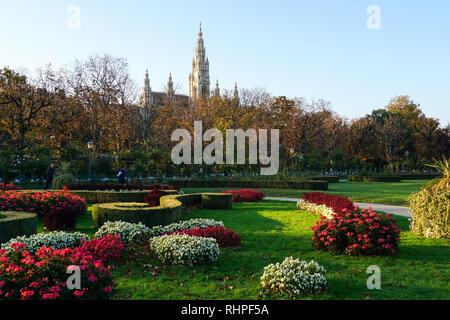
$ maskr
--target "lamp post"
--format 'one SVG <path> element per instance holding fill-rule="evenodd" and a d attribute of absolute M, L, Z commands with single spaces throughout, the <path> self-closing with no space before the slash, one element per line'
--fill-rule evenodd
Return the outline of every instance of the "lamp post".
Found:
<path fill-rule="evenodd" d="M 94 147 L 94 143 L 91 141 L 90 140 L 87 144 L 87 146 L 89 150 L 89 182 L 92 182 L 92 151 Z"/>

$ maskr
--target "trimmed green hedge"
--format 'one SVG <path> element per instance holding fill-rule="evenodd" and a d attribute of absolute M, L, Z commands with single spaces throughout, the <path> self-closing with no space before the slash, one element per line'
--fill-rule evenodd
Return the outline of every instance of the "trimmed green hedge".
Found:
<path fill-rule="evenodd" d="M 434 191 L 426 188 L 418 192 L 414 193 L 410 196 L 410 211 L 413 218 L 409 229 L 414 233 L 430 238 L 450 238 L 450 191 Z"/>
<path fill-rule="evenodd" d="M 140 203 L 145 202 L 145 197 L 149 194 L 151 190 L 141 191 L 119 191 L 121 192 L 114 191 L 88 191 L 78 190 L 72 191 L 71 189 L 70 193 L 74 195 L 80 196 L 86 200 L 88 204 L 111 203 L 121 202 Z M 178 191 L 174 190 L 165 190 L 163 191 L 172 194 L 178 194 Z"/>
<path fill-rule="evenodd" d="M 0 243 L 4 243 L 9 241 L 12 237 L 13 238 L 20 236 L 28 236 L 32 235 L 36 233 L 37 223 L 38 219 L 36 214 L 32 213 L 14 212 L 0 212 Z"/>
<path fill-rule="evenodd" d="M 357 182 L 401 182 L 401 177 L 399 176 L 349 176 L 347 177 L 348 181 Z"/>
<path fill-rule="evenodd" d="M 338 176 L 318 176 L 316 177 L 312 177 L 311 179 L 315 181 L 325 181 L 329 183 L 339 183 L 340 177 Z"/>
<path fill-rule="evenodd" d="M 259 180 L 191 180 L 185 179 L 187 180 L 164 180 L 166 184 L 176 185 L 182 188 L 212 188 L 216 187 L 223 188 L 262 188 L 285 189 L 312 190 L 328 190 L 328 181 L 293 181 Z"/>
<path fill-rule="evenodd" d="M 189 206 L 201 203 L 207 209 L 232 209 L 232 194 L 219 194 L 207 193 L 205 194 L 169 195 L 161 197 L 159 207 L 150 207 L 144 203 L 115 203 L 95 204 L 92 209 L 93 223 L 95 227 L 99 228 L 107 221 L 121 221 L 133 223 L 138 223 L 140 222 L 149 227 L 160 225 L 166 225 L 180 221 L 183 206 Z"/>

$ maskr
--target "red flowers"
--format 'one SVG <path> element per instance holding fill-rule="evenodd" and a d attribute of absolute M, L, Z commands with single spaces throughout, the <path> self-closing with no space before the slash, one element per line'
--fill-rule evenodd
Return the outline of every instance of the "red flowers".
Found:
<path fill-rule="evenodd" d="M 231 229 L 227 229 L 222 226 L 218 227 L 214 226 L 203 228 L 197 228 L 188 230 L 178 231 L 173 232 L 168 234 L 185 234 L 198 237 L 210 238 L 214 238 L 217 242 L 220 247 L 226 247 L 239 246 L 241 242 L 240 236 Z"/>
<path fill-rule="evenodd" d="M 340 214 L 344 209 L 352 212 L 355 208 L 352 201 L 346 197 L 335 195 L 326 194 L 319 192 L 314 192 L 312 193 L 304 193 L 302 198 L 305 201 L 319 205 L 324 205 L 328 207 L 332 208 L 335 213 Z"/>
<path fill-rule="evenodd" d="M 36 213 L 40 217 L 41 217 L 55 209 L 63 208 L 75 210 L 79 216 L 87 212 L 87 202 L 82 198 L 71 194 L 65 190 L 56 192 L 26 192 L 8 191 L 0 193 L 0 211 L 18 211 Z"/>
<path fill-rule="evenodd" d="M 311 228 L 314 232 L 313 241 L 313 245 L 316 250 L 320 250 L 329 251 L 335 254 L 362 255 L 394 255 L 397 249 L 400 238 L 401 229 L 396 226 L 395 219 L 389 215 L 385 215 L 369 210 L 356 209 L 351 212 L 344 209 L 341 214 L 337 214 L 330 220 L 323 218 L 317 222 L 315 226 Z"/>
<path fill-rule="evenodd" d="M 168 195 L 168 193 L 157 189 L 153 189 L 145 198 L 145 202 L 151 207 L 156 207 L 160 205 L 160 198 L 163 196 Z"/>
<path fill-rule="evenodd" d="M 14 245 L 12 252 L 0 250 L 0 294 L 0 299 L 79 299 L 106 299 L 110 297 L 112 290 L 111 263 L 117 262 L 123 251 L 123 246 L 118 236 L 110 235 L 102 238 L 84 242 L 81 246 L 74 249 L 67 248 L 59 250 L 43 247 L 34 254 L 29 253 L 23 244 Z M 81 282 L 81 288 L 77 290 L 67 289 L 66 282 L 70 275 L 67 271 L 71 265 L 80 268 Z"/>
<path fill-rule="evenodd" d="M 150 185 L 134 184 L 123 185 L 119 184 L 102 184 L 82 183 L 77 184 L 73 184 L 66 186 L 66 190 L 82 190 L 99 191 L 112 190 L 117 191 L 126 190 L 130 191 L 137 190 L 143 191 L 144 190 L 177 190 L 181 189 L 177 186 L 169 185 L 162 185 L 154 184 Z"/>
<path fill-rule="evenodd" d="M 0 182 L 0 191 L 5 191 L 18 190 L 22 190 L 23 189 L 18 186 L 14 185 L 12 182 L 7 184 L 3 182 Z"/>
<path fill-rule="evenodd" d="M 240 190 L 234 190 L 222 191 L 222 193 L 232 194 L 233 203 L 234 202 L 254 202 L 263 200 L 265 196 L 264 193 L 256 190 L 248 189 L 242 189 Z"/>

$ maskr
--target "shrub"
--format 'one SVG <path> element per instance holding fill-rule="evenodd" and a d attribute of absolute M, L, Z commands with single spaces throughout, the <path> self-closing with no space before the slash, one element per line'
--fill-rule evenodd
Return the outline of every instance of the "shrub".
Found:
<path fill-rule="evenodd" d="M 401 230 L 395 225 L 395 219 L 389 214 L 384 215 L 370 210 L 355 209 L 354 211 L 345 211 L 338 215 L 334 215 L 332 219 L 321 218 L 312 229 L 314 231 L 313 244 L 315 250 L 329 251 L 334 254 L 345 254 L 354 256 L 359 255 L 394 255 L 398 247 Z"/>
<path fill-rule="evenodd" d="M 352 201 L 346 197 L 335 195 L 326 194 L 319 192 L 314 192 L 312 193 L 304 193 L 302 197 L 304 201 L 315 204 L 320 205 L 324 205 L 332 209 L 336 213 L 338 214 L 342 212 L 342 210 L 350 210 L 350 211 L 354 210 L 354 205 Z"/>
<path fill-rule="evenodd" d="M 304 210 L 327 218 L 330 219 L 335 215 L 335 213 L 332 208 L 329 207 L 325 205 L 319 205 L 301 200 L 297 202 L 297 209 L 302 210 Z"/>
<path fill-rule="evenodd" d="M 44 226 L 47 231 L 71 231 L 75 229 L 78 216 L 78 212 L 75 208 L 71 207 L 64 207 L 60 208 L 54 208 L 48 213 L 44 215 Z"/>
<path fill-rule="evenodd" d="M 52 183 L 52 189 L 59 190 L 59 189 L 63 189 L 65 186 L 76 183 L 77 180 L 76 179 L 72 174 L 62 174 L 56 177 L 55 177 Z"/>
<path fill-rule="evenodd" d="M 71 194 L 76 195 L 80 197 L 85 199 L 89 204 L 114 203 L 118 202 L 141 203 L 145 203 L 145 198 L 149 192 L 147 191 L 128 191 L 124 190 L 122 191 L 70 191 Z M 166 191 L 168 194 L 179 193 L 176 191 Z"/>
<path fill-rule="evenodd" d="M 234 190 L 222 191 L 222 193 L 225 193 L 232 194 L 233 200 L 233 202 L 254 202 L 263 200 L 265 196 L 263 192 L 250 189 L 242 189 L 240 190 Z"/>
<path fill-rule="evenodd" d="M 214 187 L 223 188 L 265 188 L 286 189 L 309 190 L 328 190 L 328 181 L 290 181 L 268 180 L 224 180 L 226 179 L 218 180 L 213 179 L 199 180 L 187 179 L 185 180 L 169 180 L 166 182 L 178 185 L 182 188 L 216 188 Z"/>
<path fill-rule="evenodd" d="M 17 190 L 21 190 L 23 189 L 18 186 L 14 185 L 12 182 L 7 184 L 3 182 L 0 182 L 0 191 L 4 191 Z"/>
<path fill-rule="evenodd" d="M 266 294 L 272 297 L 279 297 L 284 295 L 288 295 L 292 298 L 299 298 L 306 295 L 315 294 L 319 294 L 327 290 L 327 281 L 325 277 L 325 269 L 314 261 L 307 262 L 291 257 L 287 257 L 282 263 L 270 264 L 264 268 L 264 272 L 261 278 L 261 286 L 264 294 Z"/>
<path fill-rule="evenodd" d="M 160 205 L 160 199 L 163 195 L 164 196 L 169 194 L 165 192 L 157 189 L 153 189 L 145 198 L 145 202 L 151 207 L 156 207 Z"/>
<path fill-rule="evenodd" d="M 223 221 L 216 221 L 212 219 L 196 218 L 198 219 L 193 219 L 185 221 L 179 223 L 175 223 L 165 226 L 156 226 L 152 228 L 152 236 L 160 236 L 164 234 L 172 233 L 177 231 L 181 231 L 194 229 L 199 228 L 207 228 L 212 226 L 215 227 L 224 227 Z"/>
<path fill-rule="evenodd" d="M 107 265 L 109 259 L 116 259 L 120 251 L 120 242 L 115 238 L 105 239 L 92 243 L 90 242 L 74 249 L 58 249 L 42 247 L 34 254 L 26 250 L 26 245 L 17 243 L 12 245 L 12 251 L 0 250 L 0 299 L 46 300 L 65 299 L 109 299 L 112 295 L 112 279 L 111 274 L 112 266 Z M 68 278 L 67 270 L 73 270 L 74 266 L 80 267 L 81 273 L 81 290 L 71 290 L 65 285 Z M 108 252 L 107 258 L 102 259 L 104 252 Z M 102 240 L 102 246 L 96 245 Z"/>
<path fill-rule="evenodd" d="M 201 196 L 201 200 L 202 208 L 207 209 L 232 209 L 232 195 L 228 194 L 218 193 L 202 193 Z"/>
<path fill-rule="evenodd" d="M 187 234 L 175 234 L 171 235 L 165 235 L 150 239 L 150 248 L 152 252 L 159 260 L 165 264 L 186 265 L 197 265 L 217 261 L 220 251 L 216 240 L 211 238 L 204 238 L 186 235 Z"/>
<path fill-rule="evenodd" d="M 240 236 L 231 229 L 227 229 L 222 226 L 212 226 L 208 227 L 204 227 L 191 229 L 180 231 L 174 231 L 168 235 L 175 234 L 184 234 L 197 237 L 210 238 L 215 239 L 220 247 L 229 247 L 238 246 L 241 244 L 241 240 Z"/>
<path fill-rule="evenodd" d="M 72 208 L 77 211 L 78 215 L 84 215 L 87 211 L 87 202 L 82 198 L 71 194 L 65 190 L 53 192 L 49 191 L 45 192 L 29 192 L 7 191 L 0 193 L 0 211 L 14 211 L 36 213 L 41 218 L 55 208 Z"/>
<path fill-rule="evenodd" d="M 28 236 L 32 235 L 36 233 L 37 225 L 37 218 L 36 214 L 19 212 L 4 212 L 0 214 L 0 244 L 5 242 L 9 240 L 14 237 L 21 236 Z"/>
<path fill-rule="evenodd" d="M 95 237 L 100 238 L 107 235 L 119 235 L 121 242 L 125 244 L 134 243 L 147 243 L 150 238 L 152 234 L 151 228 L 146 227 L 143 223 L 134 224 L 121 221 L 117 221 L 113 222 L 107 222 L 96 232 Z"/>
<path fill-rule="evenodd" d="M 414 233 L 430 238 L 450 238 L 450 191 L 445 191 L 433 190 L 429 188 L 425 188 L 419 192 L 413 193 L 410 197 L 410 211 L 412 215 L 412 221 L 410 225 L 410 230 Z"/>
<path fill-rule="evenodd" d="M 89 236 L 85 234 L 77 232 L 73 233 L 63 232 L 50 232 L 48 233 L 41 233 L 27 237 L 28 236 L 22 236 L 12 239 L 8 242 L 3 244 L 1 248 L 8 251 L 12 251 L 14 243 L 22 243 L 26 246 L 26 250 L 32 253 L 36 252 L 42 247 L 52 248 L 56 249 L 75 248 L 81 245 L 83 240 L 90 240 Z"/>

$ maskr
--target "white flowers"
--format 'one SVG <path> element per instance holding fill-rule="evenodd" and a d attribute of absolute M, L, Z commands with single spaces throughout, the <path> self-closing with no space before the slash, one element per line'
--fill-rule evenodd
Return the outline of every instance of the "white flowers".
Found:
<path fill-rule="evenodd" d="M 325 277 L 325 269 L 314 261 L 307 262 L 291 257 L 287 257 L 282 263 L 270 264 L 264 268 L 264 272 L 261 278 L 261 287 L 268 295 L 277 295 L 285 293 L 294 298 L 310 294 L 317 294 L 325 291 L 327 287 L 327 281 Z"/>
<path fill-rule="evenodd" d="M 216 221 L 212 219 L 206 219 L 199 218 L 193 219 L 187 221 L 183 221 L 178 223 L 174 223 L 166 226 L 156 226 L 152 228 L 152 236 L 158 236 L 163 234 L 170 233 L 176 231 L 181 231 L 184 229 L 186 230 L 198 228 L 206 228 L 212 226 L 220 227 L 221 226 L 223 227 L 224 225 L 222 221 Z"/>
<path fill-rule="evenodd" d="M 95 237 L 98 238 L 102 238 L 102 236 L 110 234 L 113 235 L 119 235 L 121 242 L 125 244 L 132 243 L 146 243 L 153 234 L 150 228 L 141 223 L 136 224 L 120 221 L 108 221 L 96 232 Z"/>
<path fill-rule="evenodd" d="M 56 232 L 41 233 L 27 237 L 23 236 L 12 239 L 8 242 L 1 245 L 2 249 L 7 250 L 7 251 L 12 250 L 11 244 L 16 243 L 23 243 L 27 246 L 27 250 L 32 253 L 34 253 L 39 250 L 42 246 L 49 247 L 57 249 L 74 248 L 81 245 L 81 240 L 85 239 L 86 241 L 90 240 L 89 236 L 85 234 L 77 232 L 73 233 L 63 232 L 58 232 L 54 231 Z"/>
<path fill-rule="evenodd" d="M 150 239 L 150 247 L 154 255 L 165 264 L 194 265 L 217 261 L 220 252 L 219 247 L 215 239 L 211 238 L 204 238 L 186 235 L 175 234 L 173 235 L 167 235 L 156 237 Z"/>
<path fill-rule="evenodd" d="M 323 216 L 324 216 L 329 219 L 333 219 L 332 218 L 335 214 L 332 208 L 329 207 L 325 205 L 318 205 L 313 203 L 307 202 L 303 200 L 299 200 L 297 203 L 297 209 L 301 210 L 305 210 L 309 212 Z"/>

